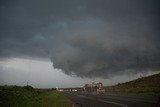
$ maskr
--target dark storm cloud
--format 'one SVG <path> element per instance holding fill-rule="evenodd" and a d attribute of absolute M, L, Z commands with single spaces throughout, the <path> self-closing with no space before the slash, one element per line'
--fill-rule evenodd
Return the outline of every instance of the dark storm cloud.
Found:
<path fill-rule="evenodd" d="M 159 2 L 158 0 L 109 0 L 86 0 L 82 1 L 74 0 L 35 0 L 29 1 L 17 0 L 11 1 L 1 1 L 0 6 L 0 57 L 7 57 L 27 56 L 38 57 L 50 57 L 55 68 L 60 68 L 67 74 L 75 74 L 82 77 L 107 77 L 111 75 L 118 75 L 127 72 L 134 72 L 132 73 L 140 72 L 160 70 L 160 33 L 159 29 L 160 25 Z"/>

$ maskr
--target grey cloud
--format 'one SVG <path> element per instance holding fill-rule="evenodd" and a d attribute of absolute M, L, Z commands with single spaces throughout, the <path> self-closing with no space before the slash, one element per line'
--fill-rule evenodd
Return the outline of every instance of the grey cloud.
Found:
<path fill-rule="evenodd" d="M 7 1 L 1 1 L 0 6 L 0 57 L 16 57 L 20 56 L 43 57 L 50 57 L 54 67 L 62 69 L 67 74 L 75 74 L 82 77 L 108 77 L 111 75 L 117 75 L 122 74 L 128 71 L 133 73 L 144 72 L 148 70 L 154 71 L 160 69 L 160 42 L 159 44 L 160 36 L 159 28 L 160 28 L 159 0 L 133 0 L 135 1 L 129 0 L 83 0 L 80 1 L 76 0 L 31 0 L 31 1 L 19 0 Z"/>
<path fill-rule="evenodd" d="M 97 76 L 102 77 L 107 77 L 111 75 L 123 74 L 126 71 L 130 71 L 135 73 L 140 72 L 144 72 L 150 70 L 159 70 L 160 59 L 159 54 L 160 54 L 159 47 L 154 42 L 151 38 L 150 34 L 144 35 L 143 32 L 135 32 L 131 30 L 130 33 L 123 32 L 116 29 L 111 29 L 114 31 L 107 31 L 106 27 L 105 26 L 102 30 L 101 26 L 96 25 L 97 29 L 91 26 L 89 26 L 88 30 L 86 26 L 80 27 L 79 28 L 74 30 L 76 32 L 70 31 L 73 33 L 69 33 L 65 40 L 66 44 L 62 45 L 59 52 L 57 54 L 57 51 L 53 52 L 53 56 L 52 59 L 54 67 L 60 68 L 64 70 L 66 74 L 72 74 L 72 72 L 75 72 L 78 76 L 85 77 L 85 76 L 89 77 L 93 77 Z M 119 31 L 115 33 L 114 30 L 115 30 Z M 127 29 L 125 30 L 129 30 L 131 29 Z M 149 33 L 148 31 L 145 32 Z"/>

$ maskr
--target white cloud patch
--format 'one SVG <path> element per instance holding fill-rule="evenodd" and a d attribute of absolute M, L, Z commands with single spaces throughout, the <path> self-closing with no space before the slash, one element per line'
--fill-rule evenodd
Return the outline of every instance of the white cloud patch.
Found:
<path fill-rule="evenodd" d="M 8 85 L 27 85 L 27 81 L 29 85 L 40 88 L 50 88 L 58 86 L 59 87 L 80 87 L 84 85 L 86 83 L 90 83 L 94 81 L 95 82 L 99 82 L 99 81 L 104 83 L 104 85 L 111 85 L 119 83 L 138 78 L 138 77 L 143 76 L 150 75 L 154 73 L 158 73 L 158 71 L 156 72 L 150 72 L 143 74 L 142 73 L 140 74 L 133 75 L 132 73 L 130 74 L 123 75 L 108 79 L 94 78 L 91 79 L 87 78 L 80 78 L 75 75 L 69 76 L 65 74 L 59 69 L 53 69 L 52 63 L 47 59 L 40 59 L 22 58 L 10 58 L 12 59 L 0 60 L 0 84 L 3 85 L 7 84 Z"/>

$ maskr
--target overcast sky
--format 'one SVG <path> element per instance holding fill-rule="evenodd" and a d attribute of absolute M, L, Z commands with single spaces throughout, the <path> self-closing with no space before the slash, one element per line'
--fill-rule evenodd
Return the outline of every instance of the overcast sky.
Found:
<path fill-rule="evenodd" d="M 41 87 L 45 88 L 50 87 L 70 87 L 79 86 L 94 81 L 101 81 L 106 85 L 111 85 L 119 82 L 123 82 L 137 78 L 141 75 L 149 75 L 160 72 L 160 19 L 160 4 L 159 0 L 26 0 L 1 0 L 0 3 L 0 84 L 19 85 L 26 85 L 27 82 L 35 87 Z"/>

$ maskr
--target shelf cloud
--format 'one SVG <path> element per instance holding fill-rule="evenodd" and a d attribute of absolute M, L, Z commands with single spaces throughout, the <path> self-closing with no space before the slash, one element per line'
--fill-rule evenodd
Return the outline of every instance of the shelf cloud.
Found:
<path fill-rule="evenodd" d="M 54 68 L 62 69 L 63 72 L 69 75 L 76 75 L 82 77 L 97 77 L 108 78 L 117 75 L 121 75 L 127 72 L 137 73 L 139 72 L 156 71 L 160 70 L 160 21 L 160 10 L 159 6 L 160 2 L 157 0 L 120 0 L 70 0 L 45 0 L 45 2 L 42 0 L 15 0 L 13 1 L 0 1 L 0 6 L 0 58 L 15 57 L 23 57 L 27 56 L 43 58 L 50 58 L 53 63 Z"/>

